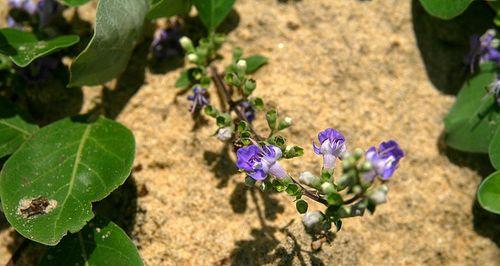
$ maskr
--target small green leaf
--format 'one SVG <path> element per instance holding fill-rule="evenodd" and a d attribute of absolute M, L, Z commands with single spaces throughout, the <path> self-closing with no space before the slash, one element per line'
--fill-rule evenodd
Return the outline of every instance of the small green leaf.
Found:
<path fill-rule="evenodd" d="M 287 194 L 291 196 L 297 196 L 301 195 L 301 189 L 298 185 L 294 184 L 289 184 L 287 188 L 286 189 Z"/>
<path fill-rule="evenodd" d="M 215 118 L 220 115 L 220 113 L 216 108 L 211 105 L 207 105 L 206 107 L 205 105 L 204 111 L 206 115 L 207 113 L 207 115 L 212 117 Z"/>
<path fill-rule="evenodd" d="M 230 12 L 236 0 L 191 0 L 196 7 L 198 11 L 199 16 L 201 20 L 208 30 L 210 32 L 214 32 L 217 28 L 223 21 Z"/>
<path fill-rule="evenodd" d="M 181 72 L 181 74 L 177 80 L 174 87 L 184 89 L 186 88 L 192 83 L 189 77 L 189 74 L 187 70 L 185 70 Z"/>
<path fill-rule="evenodd" d="M 77 7 L 85 4 L 91 0 L 58 0 L 61 1 L 66 4 L 72 7 Z"/>
<path fill-rule="evenodd" d="M 250 99 L 250 101 L 253 107 L 258 110 L 263 110 L 264 108 L 264 100 L 263 102 L 262 98 L 257 97 L 255 98 Z"/>
<path fill-rule="evenodd" d="M 274 109 L 270 110 L 266 113 L 266 119 L 268 123 L 269 128 L 274 131 L 276 129 L 277 123 L 276 123 L 278 115 L 276 110 Z"/>
<path fill-rule="evenodd" d="M 275 190 L 275 191 L 280 192 L 282 192 L 286 190 L 287 189 L 287 185 L 278 179 L 274 179 L 272 182 L 272 185 Z"/>
<path fill-rule="evenodd" d="M 36 59 L 73 45 L 79 41 L 79 37 L 76 35 L 70 35 L 58 37 L 47 41 L 39 41 L 36 36 L 32 33 L 10 28 L 0 29 L 0 53 L 8 55 L 15 64 L 21 67 L 25 67 Z"/>
<path fill-rule="evenodd" d="M 268 59 L 265 57 L 261 55 L 254 55 L 245 59 L 247 63 L 247 66 L 246 73 L 249 74 L 256 72 L 257 70 L 263 66 L 268 63 Z"/>
<path fill-rule="evenodd" d="M 304 200 L 301 199 L 296 201 L 296 208 L 299 213 L 302 214 L 306 213 L 308 209 L 308 203 Z"/>
<path fill-rule="evenodd" d="M 337 205 L 337 206 L 342 204 L 343 202 L 342 196 L 340 194 L 336 193 L 331 193 L 327 195 L 327 200 L 328 204 L 333 205 Z"/>
<path fill-rule="evenodd" d="M 70 87 L 88 85 L 99 85 L 115 78 L 125 70 L 133 50 L 142 36 L 144 21 L 149 8 L 149 0 L 130 0 L 112 1 L 106 0 L 98 2 L 94 34 L 92 40 L 81 54 L 76 59 L 70 67 L 71 76 Z"/>
<path fill-rule="evenodd" d="M 11 225 L 22 235 L 31 240 L 48 245 L 56 245 L 68 231 L 73 233 L 79 231 L 94 215 L 92 211 L 92 202 L 98 201 L 106 197 L 126 180 L 130 173 L 135 152 L 135 144 L 133 135 L 128 129 L 116 122 L 103 118 L 99 118 L 94 122 L 86 122 L 87 117 L 79 116 L 58 121 L 39 130 L 14 153 L 5 164 L 0 175 L 0 197 L 5 216 Z M 37 202 L 44 207 L 39 211 L 32 211 L 29 206 Z"/>
<path fill-rule="evenodd" d="M 492 139 L 492 140 L 489 146 L 489 156 L 492 164 L 496 169 L 500 169 L 500 126 L 499 126 L 496 133 Z"/>
<path fill-rule="evenodd" d="M 38 130 L 38 126 L 34 124 L 27 122 L 28 120 L 24 114 L 13 104 L 3 97 L 0 97 L 0 158 L 13 153 Z"/>
<path fill-rule="evenodd" d="M 42 258 L 39 265 L 44 266 L 75 265 L 86 265 L 90 266 L 107 265 L 134 266 L 139 266 L 143 265 L 141 258 L 135 245 L 122 229 L 112 222 L 100 217 L 96 217 L 80 232 L 66 236 L 59 245 L 48 249 Z"/>
<path fill-rule="evenodd" d="M 157 0 L 153 2 L 152 6 L 147 16 L 148 19 L 156 19 L 164 17 L 171 17 L 175 15 L 185 15 L 189 13 L 191 6 L 191 0 Z"/>
<path fill-rule="evenodd" d="M 489 86 L 495 78 L 496 73 L 493 64 L 481 64 L 479 73 L 474 76 L 466 83 L 457 96 L 457 100 L 446 117 L 445 120 L 445 139 L 448 145 L 455 149 L 468 152 L 487 153 L 492 138 L 500 122 L 500 113 L 493 97 L 487 97 L 487 90 Z"/>
<path fill-rule="evenodd" d="M 284 154 L 284 158 L 286 158 L 288 159 L 303 156 L 304 152 L 304 150 L 302 147 L 298 146 L 288 146 L 285 150 Z"/>
<path fill-rule="evenodd" d="M 493 213 L 500 214 L 500 170 L 492 174 L 485 179 L 480 185 L 478 189 L 477 195 L 478 201 L 483 208 Z"/>
<path fill-rule="evenodd" d="M 420 0 L 421 4 L 426 10 L 428 12 L 432 15 L 438 17 L 442 19 L 451 19 L 459 15 L 466 10 L 469 5 L 473 0 Z"/>

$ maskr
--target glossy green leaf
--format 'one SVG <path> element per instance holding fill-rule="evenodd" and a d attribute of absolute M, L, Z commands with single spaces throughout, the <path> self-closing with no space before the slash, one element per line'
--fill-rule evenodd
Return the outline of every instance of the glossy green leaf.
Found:
<path fill-rule="evenodd" d="M 495 80 L 495 70 L 492 64 L 484 64 L 480 66 L 480 72 L 467 81 L 459 93 L 456 101 L 445 119 L 445 139 L 448 145 L 458 150 L 469 152 L 487 153 L 489 148 L 490 142 L 500 121 L 500 116 L 497 106 L 493 97 L 488 97 L 487 92 L 488 86 Z"/>
<path fill-rule="evenodd" d="M 191 0 L 197 9 L 200 18 L 203 23 L 210 32 L 214 32 L 217 28 L 223 21 L 230 12 L 236 0 Z"/>
<path fill-rule="evenodd" d="M 492 139 L 492 140 L 489 147 L 489 156 L 492 164 L 496 169 L 500 169 L 500 125 L 497 129 L 496 133 Z"/>
<path fill-rule="evenodd" d="M 266 64 L 267 64 L 268 60 L 267 58 L 261 55 L 254 55 L 245 59 L 247 63 L 247 66 L 246 73 L 249 74 L 256 72 L 257 70 Z"/>
<path fill-rule="evenodd" d="M 66 236 L 57 246 L 49 248 L 40 261 L 39 266 L 81 265 L 92 266 L 112 265 L 129 266 L 139 266 L 143 264 L 137 249 L 133 243 L 122 229 L 112 222 L 98 216 L 94 219 L 78 233 Z"/>
<path fill-rule="evenodd" d="M 5 215 L 10 224 L 21 234 L 27 238 L 48 245 L 56 245 L 68 231 L 77 232 L 94 216 L 91 203 L 103 199 L 124 182 L 130 173 L 135 151 L 135 144 L 133 135 L 127 128 L 116 122 L 102 117 L 89 124 L 84 116 L 64 119 L 49 125 L 39 130 L 13 154 L 5 164 L 0 176 L 0 197 Z M 34 211 L 33 205 L 42 206 L 41 211 Z"/>
<path fill-rule="evenodd" d="M 6 99 L 0 96 L 0 158 L 11 154 L 14 152 L 28 139 L 38 130 L 38 126 L 32 123 L 28 122 L 30 120 L 13 104 Z"/>
<path fill-rule="evenodd" d="M 58 0 L 72 7 L 77 7 L 82 5 L 85 4 L 91 0 Z"/>
<path fill-rule="evenodd" d="M 10 57 L 13 62 L 20 67 L 24 67 L 30 64 L 34 60 L 38 58 L 52 53 L 75 44 L 79 41 L 79 37 L 76 35 L 70 35 L 58 37 L 47 41 L 39 41 L 36 36 L 32 33 L 10 28 L 0 29 L 0 53 L 4 54 Z"/>
<path fill-rule="evenodd" d="M 478 189 L 477 195 L 478 201 L 483 208 L 491 212 L 495 213 L 500 214 L 500 170 L 492 174 L 485 179 L 480 185 Z"/>
<path fill-rule="evenodd" d="M 434 16 L 444 19 L 450 19 L 459 15 L 464 12 L 473 0 L 420 0 L 421 4 L 425 8 L 427 12 Z"/>
<path fill-rule="evenodd" d="M 79 55 L 70 67 L 71 79 L 69 86 L 98 85 L 106 82 L 115 78 L 125 70 L 134 48 L 142 36 L 144 21 L 149 8 L 149 0 L 104 0 L 99 2 L 97 9 L 95 30 L 94 35 L 91 41 L 84 51 Z"/>
<path fill-rule="evenodd" d="M 151 9 L 147 15 L 148 19 L 156 19 L 164 17 L 170 17 L 176 15 L 185 15 L 189 13 L 191 6 L 191 0 L 157 0 L 153 2 Z"/>
<path fill-rule="evenodd" d="M 302 214 L 306 213 L 308 209 L 308 203 L 305 201 L 301 199 L 299 200 L 297 200 L 296 204 L 296 208 L 299 213 Z"/>
<path fill-rule="evenodd" d="M 187 70 L 183 71 L 179 77 L 176 81 L 175 86 L 176 88 L 180 88 L 184 89 L 188 87 L 192 82 L 190 79 L 189 74 Z"/>

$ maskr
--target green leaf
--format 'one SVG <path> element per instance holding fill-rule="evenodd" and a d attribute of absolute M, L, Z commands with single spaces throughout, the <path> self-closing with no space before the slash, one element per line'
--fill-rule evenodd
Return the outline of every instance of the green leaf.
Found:
<path fill-rule="evenodd" d="M 478 189 L 477 195 L 478 201 L 483 208 L 493 213 L 500 214 L 500 170 L 492 174 L 485 179 L 480 185 Z"/>
<path fill-rule="evenodd" d="M 98 266 L 103 265 L 138 266 L 143 265 L 137 249 L 131 240 L 122 229 L 112 222 L 100 217 L 96 217 L 80 232 L 68 236 L 63 239 L 59 245 L 49 248 L 42 258 L 39 264 L 41 266 L 78 265 Z"/>
<path fill-rule="evenodd" d="M 282 192 L 286 190 L 287 189 L 287 185 L 285 183 L 278 179 L 274 179 L 272 182 L 272 185 L 276 192 Z"/>
<path fill-rule="evenodd" d="M 434 16 L 438 17 L 442 19 L 451 19 L 459 15 L 466 10 L 469 5 L 473 0 L 419 0 L 427 12 Z"/>
<path fill-rule="evenodd" d="M 308 209 L 308 203 L 305 201 L 301 199 L 296 201 L 296 208 L 299 213 L 302 214 L 306 213 Z"/>
<path fill-rule="evenodd" d="M 236 0 L 191 0 L 196 7 L 198 11 L 199 16 L 201 20 L 208 30 L 210 32 L 214 32 L 217 28 L 223 21 L 230 12 Z"/>
<path fill-rule="evenodd" d="M 177 80 L 174 87 L 179 88 L 185 89 L 186 88 L 192 83 L 189 76 L 189 72 L 186 70 L 185 70 L 181 72 L 181 74 Z"/>
<path fill-rule="evenodd" d="M 265 57 L 261 55 L 254 55 L 245 59 L 247 63 L 247 66 L 246 73 L 249 74 L 256 72 L 257 70 L 263 66 L 268 63 L 268 59 Z"/>
<path fill-rule="evenodd" d="M 294 184 L 289 184 L 287 188 L 286 189 L 287 194 L 291 196 L 297 196 L 301 195 L 301 189 L 298 185 Z"/>
<path fill-rule="evenodd" d="M 153 2 L 151 9 L 147 15 L 147 19 L 156 19 L 164 17 L 170 17 L 176 15 L 184 15 L 188 14 L 191 8 L 191 0 L 158 0 Z"/>
<path fill-rule="evenodd" d="M 28 139 L 38 130 L 38 126 L 29 122 L 25 115 L 15 105 L 11 103 L 6 99 L 0 96 L 0 158 L 12 154 Z"/>
<path fill-rule="evenodd" d="M 496 169 L 500 169 L 500 127 L 498 127 L 496 133 L 492 139 L 492 140 L 489 146 L 489 156 L 492 164 Z"/>
<path fill-rule="evenodd" d="M 459 93 L 456 101 L 445 119 L 445 139 L 448 145 L 458 150 L 469 152 L 473 152 L 484 153 L 488 152 L 490 142 L 500 121 L 500 117 L 497 106 L 493 97 L 487 97 L 487 87 L 494 81 L 496 73 L 493 64 L 482 64 L 480 67 L 480 72 L 471 78 L 464 86 Z"/>
<path fill-rule="evenodd" d="M 99 85 L 115 78 L 125 70 L 134 48 L 142 36 L 144 21 L 149 8 L 149 0 L 127 0 L 115 1 L 105 0 L 98 3 L 95 28 L 93 38 L 86 48 L 76 59 L 70 67 L 71 75 L 71 80 L 68 86 Z"/>
<path fill-rule="evenodd" d="M 72 7 L 77 7 L 85 4 L 91 0 L 58 0 Z"/>
<path fill-rule="evenodd" d="M 49 125 L 38 131 L 13 154 L 5 164 L 0 176 L 0 197 L 5 215 L 10 224 L 22 235 L 31 240 L 48 245 L 56 245 L 68 231 L 73 232 L 79 231 L 94 215 L 92 211 L 92 202 L 98 201 L 104 198 L 124 182 L 130 173 L 135 151 L 135 144 L 133 135 L 127 128 L 116 122 L 103 118 L 98 118 L 95 122 L 89 123 L 84 120 L 88 118 L 80 117 L 67 118 Z M 39 211 L 34 211 L 30 206 L 36 205 L 43 206 Z"/>
<path fill-rule="evenodd" d="M 32 33 L 10 28 L 0 29 L 0 53 L 8 55 L 15 64 L 21 67 L 24 67 L 28 65 L 37 58 L 50 54 L 67 47 L 74 45 L 79 41 L 79 37 L 76 35 L 70 35 L 58 37 L 47 41 L 39 41 L 36 36 Z"/>

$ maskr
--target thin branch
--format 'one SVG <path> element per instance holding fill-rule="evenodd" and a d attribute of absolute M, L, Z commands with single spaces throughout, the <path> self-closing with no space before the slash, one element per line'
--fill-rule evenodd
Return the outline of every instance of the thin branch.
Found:
<path fill-rule="evenodd" d="M 250 132 L 255 136 L 257 140 L 264 140 L 264 138 L 257 133 L 241 109 L 239 108 L 238 103 L 233 101 L 231 95 L 229 91 L 230 90 L 223 80 L 216 67 L 214 66 L 210 66 L 211 77 L 214 82 L 216 87 L 220 94 L 224 96 L 223 101 L 229 106 L 231 110 L 235 112 L 240 120 L 247 122 Z"/>

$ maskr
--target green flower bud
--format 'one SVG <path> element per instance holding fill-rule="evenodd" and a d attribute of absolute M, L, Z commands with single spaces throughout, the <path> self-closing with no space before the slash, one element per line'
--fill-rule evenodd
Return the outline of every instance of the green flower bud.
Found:
<path fill-rule="evenodd" d="M 353 155 L 356 160 L 358 160 L 363 156 L 364 152 L 361 148 L 356 148 L 354 151 Z"/>
<path fill-rule="evenodd" d="M 245 95 L 249 95 L 255 90 L 256 86 L 256 84 L 255 80 L 251 79 L 247 79 L 244 84 L 243 91 L 245 94 Z"/>
<path fill-rule="evenodd" d="M 363 172 L 367 172 L 372 170 L 373 168 L 373 166 L 371 162 L 367 161 L 365 161 L 361 166 L 359 170 Z"/>
<path fill-rule="evenodd" d="M 198 55 L 195 54 L 195 53 L 191 53 L 187 55 L 188 62 L 189 61 L 193 63 L 196 63 L 197 62 L 199 58 Z"/>
<path fill-rule="evenodd" d="M 288 117 L 286 117 L 279 123 L 278 128 L 278 130 L 282 130 L 287 128 L 291 126 L 292 124 L 292 118 Z"/>

